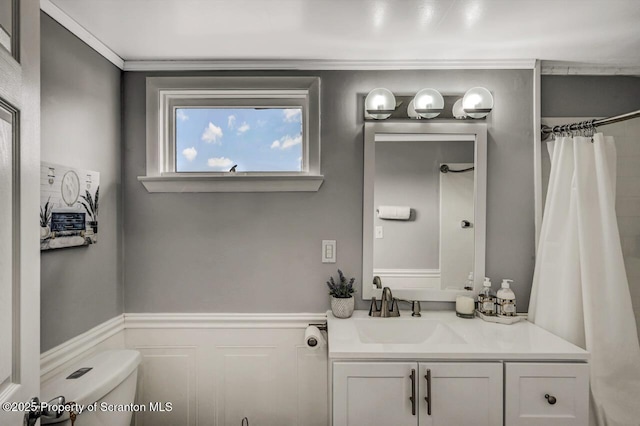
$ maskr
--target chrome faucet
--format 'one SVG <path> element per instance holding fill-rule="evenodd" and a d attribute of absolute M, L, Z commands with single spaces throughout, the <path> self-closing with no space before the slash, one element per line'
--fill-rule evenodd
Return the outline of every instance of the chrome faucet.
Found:
<path fill-rule="evenodd" d="M 382 291 L 381 305 L 379 309 L 375 297 L 372 297 L 371 305 L 369 313 L 369 316 L 378 317 L 399 317 L 400 315 L 397 304 L 397 299 L 393 298 L 391 290 L 389 287 L 384 287 Z"/>
<path fill-rule="evenodd" d="M 412 307 L 412 316 L 417 317 L 421 317 L 421 308 L 420 301 L 416 300 L 409 300 L 393 298 L 391 290 L 389 287 L 384 287 L 382 291 L 381 307 L 379 309 L 376 298 L 372 297 L 369 313 L 369 316 L 376 317 L 400 317 L 400 312 L 398 306 L 398 302 L 402 301 L 404 302 L 411 303 Z"/>
<path fill-rule="evenodd" d="M 392 295 L 391 289 L 388 287 L 384 287 L 382 293 L 381 308 L 380 313 L 381 311 L 381 317 L 387 317 L 398 316 L 400 315 L 395 300 Z"/>

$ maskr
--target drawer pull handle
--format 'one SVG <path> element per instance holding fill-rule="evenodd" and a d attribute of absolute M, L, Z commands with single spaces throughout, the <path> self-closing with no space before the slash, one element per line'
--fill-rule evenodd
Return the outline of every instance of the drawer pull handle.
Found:
<path fill-rule="evenodd" d="M 431 405 L 432 401 L 431 392 L 431 370 L 427 368 L 426 373 L 428 373 L 424 376 L 426 380 L 427 390 L 425 398 L 425 400 L 427 404 L 427 414 L 430 416 L 432 413 Z"/>
<path fill-rule="evenodd" d="M 410 399 L 412 407 L 412 415 L 416 416 L 416 401 L 415 388 L 416 370 L 412 368 L 410 377 L 411 383 L 411 395 L 409 399 Z"/>
<path fill-rule="evenodd" d="M 556 404 L 557 400 L 556 397 L 553 396 L 548 394 L 545 394 L 545 398 L 550 405 L 552 405 Z"/>

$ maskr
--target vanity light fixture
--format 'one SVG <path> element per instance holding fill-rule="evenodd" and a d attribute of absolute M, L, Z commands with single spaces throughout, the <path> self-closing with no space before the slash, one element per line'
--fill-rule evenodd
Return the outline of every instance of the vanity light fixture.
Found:
<path fill-rule="evenodd" d="M 365 110 L 374 119 L 380 120 L 389 118 L 396 108 L 396 101 L 395 97 L 391 91 L 385 88 L 377 88 L 370 91 L 366 97 L 365 102 Z"/>
<path fill-rule="evenodd" d="M 415 107 L 414 100 L 411 100 L 407 107 L 407 116 L 411 119 L 421 119 L 422 117 L 416 112 Z"/>
<path fill-rule="evenodd" d="M 474 87 L 466 92 L 462 100 L 462 106 L 465 113 L 470 117 L 475 119 L 484 118 L 490 113 L 494 105 L 494 100 L 489 90 L 483 87 Z"/>
<path fill-rule="evenodd" d="M 442 111 L 444 107 L 444 98 L 437 90 L 430 88 L 426 88 L 419 91 L 415 96 L 413 101 L 416 113 L 422 117 L 429 119 L 437 117 Z"/>
<path fill-rule="evenodd" d="M 452 108 L 452 114 L 455 119 L 464 119 L 468 116 L 467 115 L 464 110 L 462 104 L 462 98 L 459 98 L 454 104 Z"/>

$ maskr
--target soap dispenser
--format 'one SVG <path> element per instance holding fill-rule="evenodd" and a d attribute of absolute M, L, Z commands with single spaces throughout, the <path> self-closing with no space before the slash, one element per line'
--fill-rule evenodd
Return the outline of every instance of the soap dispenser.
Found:
<path fill-rule="evenodd" d="M 491 293 L 491 282 L 489 278 L 485 277 L 482 289 L 478 296 L 478 311 L 485 315 L 492 316 L 496 315 L 496 300 L 495 296 Z"/>
<path fill-rule="evenodd" d="M 516 316 L 516 298 L 514 292 L 510 288 L 510 283 L 514 281 L 509 279 L 504 279 L 502 283 L 501 288 L 497 293 L 497 307 L 498 315 L 512 317 Z"/>

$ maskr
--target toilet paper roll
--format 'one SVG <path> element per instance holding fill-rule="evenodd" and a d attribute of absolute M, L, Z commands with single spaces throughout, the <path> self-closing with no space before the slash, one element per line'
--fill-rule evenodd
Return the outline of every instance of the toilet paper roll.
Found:
<path fill-rule="evenodd" d="M 377 210 L 378 214 L 378 218 L 382 219 L 393 220 L 410 220 L 411 208 L 408 206 L 379 206 Z"/>
<path fill-rule="evenodd" d="M 326 342 L 320 330 L 315 326 L 308 326 L 305 331 L 304 342 L 305 340 L 305 345 L 309 348 L 313 349 L 317 349 L 326 344 Z"/>

